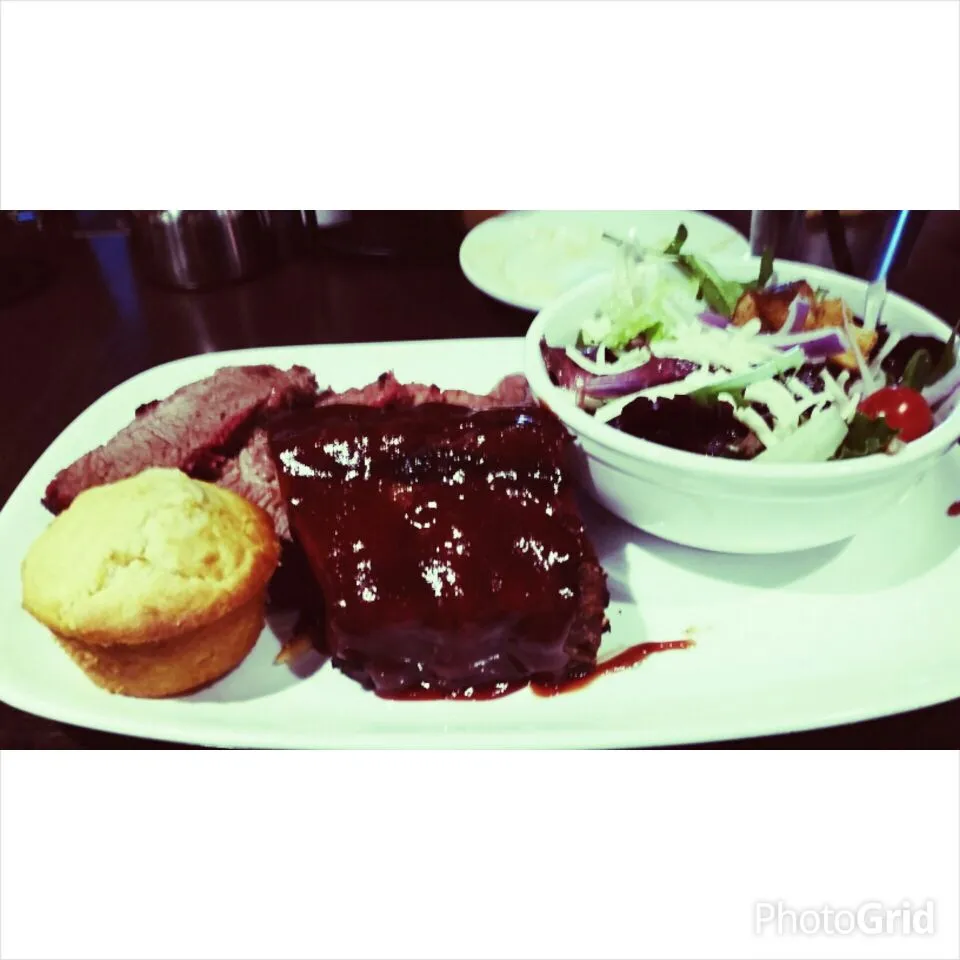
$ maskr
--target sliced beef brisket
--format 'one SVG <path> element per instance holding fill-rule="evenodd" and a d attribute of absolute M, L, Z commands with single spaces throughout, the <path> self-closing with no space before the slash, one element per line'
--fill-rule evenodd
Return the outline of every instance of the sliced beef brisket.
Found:
<path fill-rule="evenodd" d="M 90 452 L 59 472 L 48 486 L 42 503 L 55 514 L 63 510 L 85 489 L 132 476 L 149 467 L 169 467 L 215 479 L 227 465 L 231 446 L 238 449 L 256 416 L 312 402 L 318 391 L 313 373 L 303 366 L 295 366 L 286 372 L 267 365 L 223 368 L 205 379 L 181 388 L 165 399 L 141 405 L 133 421 L 105 444 Z"/>
<path fill-rule="evenodd" d="M 460 390 L 442 390 L 438 386 L 419 383 L 401 383 L 391 371 L 383 374 L 376 380 L 363 387 L 340 392 L 328 391 L 321 396 L 317 405 L 349 404 L 376 407 L 412 407 L 427 403 L 442 403 L 478 410 L 491 409 L 504 406 L 522 406 L 532 404 L 533 400 L 526 377 L 516 374 L 505 377 L 487 394 L 477 394 Z"/>
<path fill-rule="evenodd" d="M 300 365 L 284 371 L 270 365 L 224 367 L 211 376 L 182 388 L 165 399 L 143 403 L 135 412 L 135 419 L 104 445 L 88 453 L 60 472 L 48 486 L 42 503 L 54 513 L 62 512 L 82 490 L 131 476 L 149 467 L 172 467 L 233 490 L 266 510 L 273 519 L 279 536 L 288 541 L 292 535 L 264 429 L 275 414 L 303 406 L 351 403 L 376 407 L 412 407 L 427 403 L 444 403 L 478 410 L 532 403 L 526 379 L 520 375 L 507 376 L 486 396 L 453 390 L 444 391 L 433 385 L 401 383 L 389 372 L 367 386 L 339 393 L 329 390 L 319 394 L 313 373 Z"/>
<path fill-rule="evenodd" d="M 229 458 L 223 464 L 216 482 L 220 485 L 237 493 L 264 509 L 272 518 L 278 535 L 285 540 L 290 539 L 290 527 L 271 454 L 266 430 L 258 425 L 251 433 L 247 442 L 234 457 Z"/>

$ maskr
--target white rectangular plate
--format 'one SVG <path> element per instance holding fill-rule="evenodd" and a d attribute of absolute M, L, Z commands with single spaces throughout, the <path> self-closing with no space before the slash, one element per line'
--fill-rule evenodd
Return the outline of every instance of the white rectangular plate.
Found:
<path fill-rule="evenodd" d="M 38 460 L 0 514 L 0 698 L 20 709 L 78 725 L 137 736 L 221 746 L 278 747 L 583 747 L 664 745 L 769 734 L 830 725 L 916 708 L 960 696 L 960 631 L 950 609 L 960 578 L 960 520 L 945 515 L 950 502 L 960 499 L 960 456 L 956 450 L 903 502 L 861 536 L 840 545 L 779 557 L 739 557 L 704 553 L 656 540 L 627 526 L 595 506 L 584 505 L 587 527 L 610 579 L 612 631 L 604 638 L 601 658 L 637 642 L 694 638 L 694 648 L 657 654 L 628 672 L 602 677 L 583 690 L 543 700 L 526 690 L 493 702 L 394 702 L 381 700 L 326 665 L 304 678 L 273 662 L 279 642 L 268 628 L 242 667 L 214 686 L 192 696 L 160 702 L 109 695 L 89 682 L 47 633 L 21 609 L 19 563 L 50 518 L 39 501 L 54 472 L 128 424 L 137 406 L 233 363 L 305 364 L 336 389 L 362 385 L 389 368 L 401 378 L 484 392 L 521 365 L 521 340 L 463 340 L 257 349 L 191 357 L 147 371 L 112 390 L 77 418 Z"/>

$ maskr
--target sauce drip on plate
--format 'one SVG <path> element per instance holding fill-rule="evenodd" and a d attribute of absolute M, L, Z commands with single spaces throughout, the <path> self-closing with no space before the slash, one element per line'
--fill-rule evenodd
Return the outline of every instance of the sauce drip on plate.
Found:
<path fill-rule="evenodd" d="M 567 680 L 555 685 L 550 684 L 532 683 L 530 687 L 536 696 L 549 697 L 582 689 L 604 674 L 618 673 L 632 668 L 654 653 L 670 650 L 686 649 L 693 645 L 693 641 L 684 638 L 684 640 L 644 643 L 633 645 L 605 662 L 598 664 L 595 670 L 583 676 Z"/>
<path fill-rule="evenodd" d="M 672 641 L 640 643 L 630 647 L 606 661 L 598 664 L 590 673 L 553 684 L 534 682 L 499 683 L 485 687 L 470 687 L 461 691 L 450 692 L 437 691 L 423 687 L 390 693 L 379 693 L 380 698 L 398 700 L 465 700 L 484 701 L 498 699 L 523 689 L 528 686 L 535 695 L 541 697 L 550 697 L 583 689 L 602 675 L 622 672 L 636 666 L 652 654 L 664 651 L 686 649 L 694 645 L 691 639 Z"/>

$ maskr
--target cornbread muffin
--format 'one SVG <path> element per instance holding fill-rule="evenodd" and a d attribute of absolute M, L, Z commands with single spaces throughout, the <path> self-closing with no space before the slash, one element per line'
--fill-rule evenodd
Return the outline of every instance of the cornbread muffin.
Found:
<path fill-rule="evenodd" d="M 202 687 L 235 668 L 253 647 L 263 625 L 266 586 L 279 560 L 279 545 L 271 521 L 263 511 L 236 494 L 170 469 L 149 469 L 133 477 L 83 491 L 36 541 L 22 563 L 23 607 L 54 633 L 62 645 L 95 682 L 113 692 L 142 697 L 170 696 Z"/>

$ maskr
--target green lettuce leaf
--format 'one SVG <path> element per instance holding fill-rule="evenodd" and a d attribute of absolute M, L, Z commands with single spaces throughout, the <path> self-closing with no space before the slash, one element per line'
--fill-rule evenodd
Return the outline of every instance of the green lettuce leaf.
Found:
<path fill-rule="evenodd" d="M 919 391 L 936 383 L 948 374 L 957 362 L 956 345 L 960 320 L 959 318 L 935 364 L 929 350 L 924 348 L 918 349 L 910 358 L 905 368 L 901 383 L 915 390 Z"/>
<path fill-rule="evenodd" d="M 881 417 L 874 419 L 867 416 L 858 411 L 851 422 L 846 437 L 836 455 L 836 459 L 850 459 L 880 453 L 886 450 L 898 432 L 887 424 L 885 418 Z"/>
<path fill-rule="evenodd" d="M 603 343 L 608 349 L 616 351 L 623 350 L 635 339 L 642 336 L 650 343 L 662 338 L 665 333 L 663 323 L 653 315 L 642 311 L 632 310 L 624 310 L 613 315 L 611 332 L 604 338 Z"/>
<path fill-rule="evenodd" d="M 766 284 L 773 272 L 773 260 L 772 251 L 765 250 L 761 261 L 760 270 L 757 280 L 746 283 L 723 279 L 710 264 L 692 254 L 682 254 L 682 248 L 688 236 L 687 228 L 681 223 L 672 242 L 664 251 L 665 255 L 676 257 L 678 265 L 683 271 L 698 281 L 698 297 L 703 299 L 712 311 L 727 317 L 731 317 L 740 298 L 749 290 L 760 289 Z"/>
<path fill-rule="evenodd" d="M 709 406 L 719 402 L 719 393 L 728 393 L 734 401 L 736 408 L 742 408 L 748 406 L 744 393 L 744 388 L 734 388 L 725 389 L 722 387 L 707 386 L 694 391 L 689 394 L 690 398 L 705 406 Z"/>
<path fill-rule="evenodd" d="M 930 378 L 934 367 L 930 353 L 927 349 L 922 348 L 914 352 L 905 367 L 901 382 L 906 387 L 919 391 L 933 382 Z"/>
<path fill-rule="evenodd" d="M 766 286 L 773 274 L 774 262 L 774 257 L 772 248 L 766 247 L 762 254 L 759 274 L 754 286 L 755 289 L 762 289 Z"/>
<path fill-rule="evenodd" d="M 676 234 L 673 240 L 664 252 L 667 256 L 678 256 L 682 247 L 688 237 L 688 231 L 685 225 L 681 223 L 678 227 Z"/>

